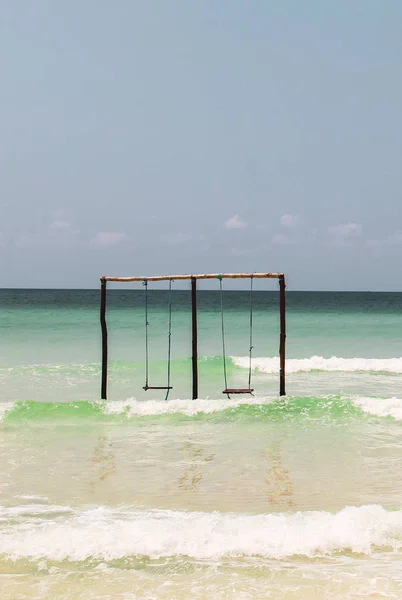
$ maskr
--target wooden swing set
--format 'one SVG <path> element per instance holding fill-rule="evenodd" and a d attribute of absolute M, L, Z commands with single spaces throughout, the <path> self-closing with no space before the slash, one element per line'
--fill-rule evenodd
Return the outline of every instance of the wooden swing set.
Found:
<path fill-rule="evenodd" d="M 101 386 L 101 399 L 107 400 L 108 356 L 108 334 L 106 316 L 107 282 L 118 282 L 122 283 L 135 282 L 141 282 L 144 288 L 145 322 L 145 381 L 144 390 L 166 390 L 165 400 L 167 400 L 171 389 L 171 348 L 172 326 L 172 283 L 176 281 L 191 280 L 192 334 L 192 400 L 198 399 L 198 335 L 197 312 L 197 280 L 215 279 L 219 280 L 220 292 L 221 324 L 223 369 L 225 388 L 222 393 L 228 396 L 235 394 L 252 394 L 255 390 L 251 387 L 252 367 L 253 333 L 253 279 L 279 279 L 280 339 L 279 353 L 280 363 L 280 387 L 279 392 L 281 396 L 285 395 L 285 356 L 286 334 L 286 318 L 285 277 L 283 273 L 228 273 L 220 274 L 177 275 L 142 277 L 101 277 L 100 319 L 102 335 L 102 363 Z M 229 388 L 227 376 L 223 292 L 223 279 L 250 279 L 249 355 L 248 388 Z M 167 381 L 165 385 L 149 385 L 149 344 L 148 335 L 149 319 L 148 292 L 149 282 L 168 281 L 168 334 Z"/>

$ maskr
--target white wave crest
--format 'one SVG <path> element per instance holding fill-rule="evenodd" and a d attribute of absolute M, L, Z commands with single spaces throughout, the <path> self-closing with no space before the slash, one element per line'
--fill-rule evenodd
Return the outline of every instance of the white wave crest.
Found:
<path fill-rule="evenodd" d="M 15 402 L 0 402 L 0 422 L 4 419 L 5 415 L 15 406 Z"/>
<path fill-rule="evenodd" d="M 138 401 L 134 398 L 130 398 L 124 401 L 113 401 L 104 403 L 101 408 L 105 414 L 125 414 L 129 416 L 153 416 L 172 414 L 182 414 L 186 416 L 194 416 L 199 413 L 210 414 L 246 405 L 261 406 L 266 406 L 278 401 L 278 397 L 247 397 L 234 400 L 210 399 L 188 400 L 170 400 L 169 402 L 152 400 L 144 401 Z M 349 400 L 364 412 L 381 417 L 392 417 L 396 420 L 402 420 L 402 399 L 394 397 L 390 398 L 347 396 L 342 396 L 342 400 Z M 333 396 L 317 396 L 317 402 L 328 400 L 328 408 L 333 406 Z M 288 395 L 284 401 L 288 403 L 292 401 L 292 397 Z"/>
<path fill-rule="evenodd" d="M 357 372 L 361 371 L 402 373 L 402 358 L 376 359 L 378 358 L 344 358 L 334 356 L 330 358 L 325 358 L 318 356 L 314 356 L 307 358 L 286 360 L 286 369 L 288 373 L 306 372 L 313 371 L 348 372 Z M 278 374 L 279 370 L 279 357 L 261 357 L 252 359 L 252 368 L 261 372 L 269 374 Z M 235 365 L 242 368 L 249 368 L 249 357 L 230 357 Z"/>
<path fill-rule="evenodd" d="M 188 416 L 193 416 L 199 413 L 203 413 L 208 414 L 238 407 L 242 405 L 263 405 L 272 403 L 276 398 L 261 398 L 245 397 L 234 400 L 210 399 L 199 399 L 195 400 L 183 399 L 173 399 L 168 401 L 148 400 L 143 400 L 139 401 L 134 398 L 130 398 L 123 401 L 115 401 L 107 402 L 102 405 L 102 409 L 105 414 L 122 414 L 144 416 L 176 414 L 182 414 Z"/>
<path fill-rule="evenodd" d="M 280 400 L 276 395 L 271 397 L 246 397 L 228 400 L 222 399 L 200 399 L 196 400 L 184 399 L 174 399 L 167 402 L 158 400 L 138 400 L 132 397 L 122 401 L 92 401 L 93 405 L 101 408 L 103 413 L 109 415 L 125 415 L 129 417 L 140 416 L 155 416 L 179 414 L 190 417 L 199 414 L 211 414 L 237 408 L 241 406 L 267 406 Z M 364 412 L 381 417 L 391 417 L 397 420 L 402 420 L 402 399 L 396 397 L 390 398 L 347 396 L 341 396 L 340 401 L 344 400 L 352 402 Z M 12 410 L 16 403 L 0 403 L 0 424 L 8 412 Z M 334 396 L 317 396 L 316 399 L 322 409 L 325 405 L 325 401 L 328 400 L 328 409 L 332 407 L 334 400 Z M 288 396 L 282 400 L 287 405 L 294 400 L 293 396 Z M 32 499 L 37 497 L 21 496 L 22 499 Z"/>
<path fill-rule="evenodd" d="M 187 556 L 200 559 L 214 559 L 225 556 L 260 556 L 270 558 L 281 558 L 298 555 L 313 557 L 344 551 L 369 554 L 374 547 L 392 548 L 396 551 L 402 549 L 402 510 L 390 512 L 378 505 L 369 505 L 360 507 L 346 507 L 336 514 L 321 511 L 301 512 L 290 515 L 282 514 L 252 515 L 174 511 L 164 510 L 140 511 L 126 508 L 114 509 L 100 507 L 79 513 L 70 509 L 65 515 L 55 506 L 53 519 L 38 519 L 43 513 L 34 506 L 31 520 L 25 510 L 18 521 L 19 510 L 2 509 L 3 520 L 9 510 L 12 521 L 7 525 L 3 522 L 0 531 L 0 555 L 13 560 L 24 558 L 34 560 L 48 559 L 56 561 L 111 560 L 134 556 L 147 556 L 153 558 L 172 556 Z"/>
<path fill-rule="evenodd" d="M 381 417 L 392 417 L 396 420 L 402 420 L 402 399 L 394 397 L 387 399 L 364 397 L 353 398 L 354 403 L 361 408 L 364 412 Z"/>

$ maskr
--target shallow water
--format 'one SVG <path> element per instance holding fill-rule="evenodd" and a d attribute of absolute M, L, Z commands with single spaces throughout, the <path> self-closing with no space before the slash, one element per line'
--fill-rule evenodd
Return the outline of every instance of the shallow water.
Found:
<path fill-rule="evenodd" d="M 398 338 L 402 300 L 401 294 L 288 294 L 288 397 L 278 398 L 278 327 L 277 294 L 257 292 L 254 299 L 254 341 L 253 384 L 255 396 L 223 398 L 219 294 L 200 292 L 200 400 L 188 400 L 191 383 L 191 334 L 189 294 L 183 291 L 173 294 L 172 381 L 174 388 L 167 403 L 162 394 L 144 393 L 144 328 L 143 291 L 111 292 L 108 307 L 111 363 L 108 402 L 100 402 L 98 292 L 4 291 L 0 291 L 2 339 L 0 350 L 0 582 L 2 598 L 274 598 L 287 599 L 401 598 L 402 494 L 402 361 Z M 224 297 L 230 386 L 244 386 L 248 376 L 248 293 L 228 291 Z M 167 319 L 165 290 L 151 294 L 150 374 L 157 383 L 166 379 Z"/>

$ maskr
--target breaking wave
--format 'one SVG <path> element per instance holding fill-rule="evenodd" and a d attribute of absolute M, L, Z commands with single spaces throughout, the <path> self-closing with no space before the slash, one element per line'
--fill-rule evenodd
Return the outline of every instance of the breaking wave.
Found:
<path fill-rule="evenodd" d="M 315 371 L 344 372 L 379 372 L 402 373 L 402 358 L 391 358 L 387 359 L 371 358 L 344 358 L 334 356 L 330 358 L 325 358 L 318 356 L 313 356 L 309 358 L 296 359 L 292 358 L 286 360 L 286 369 L 287 373 L 293 373 Z M 277 374 L 279 371 L 279 357 L 261 357 L 252 359 L 252 368 L 257 371 L 268 374 Z M 249 368 L 249 357 L 231 357 L 233 364 L 241 368 Z"/>
<path fill-rule="evenodd" d="M 388 511 L 378 505 L 344 508 L 335 514 L 324 511 L 300 512 L 292 514 L 263 514 L 257 515 L 156 510 L 141 511 L 130 508 L 114 508 L 99 507 L 81 511 L 58 506 L 33 505 L 13 508 L 0 508 L 0 555 L 11 560 L 27 559 L 34 560 L 44 559 L 79 562 L 92 559 L 107 561 L 136 556 L 155 558 L 174 556 L 185 556 L 198 559 L 213 559 L 230 556 L 258 556 L 277 559 L 301 555 L 309 557 L 323 556 L 346 551 L 368 555 L 375 549 L 383 548 L 398 551 L 402 548 L 402 510 Z"/>
<path fill-rule="evenodd" d="M 275 397 L 242 397 L 234 399 L 200 399 L 196 400 L 174 399 L 168 401 L 152 400 L 138 400 L 131 398 L 120 401 L 95 401 L 55 402 L 21 401 L 0 403 L 0 421 L 8 424 L 35 421 L 66 423 L 84 423 L 88 421 L 122 420 L 151 417 L 162 418 L 220 419 L 230 421 L 234 419 L 246 419 L 288 420 L 294 418 L 319 419 L 336 419 L 344 416 L 358 418 L 365 414 L 380 417 L 391 417 L 396 420 L 402 420 L 402 398 L 377 398 L 336 395 L 337 396 Z"/>

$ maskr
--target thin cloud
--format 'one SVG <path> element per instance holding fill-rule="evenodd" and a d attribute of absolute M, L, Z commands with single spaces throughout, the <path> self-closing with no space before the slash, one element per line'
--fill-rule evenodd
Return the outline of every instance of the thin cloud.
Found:
<path fill-rule="evenodd" d="M 224 223 L 224 228 L 229 229 L 243 229 L 247 227 L 247 223 L 236 213 Z"/>
<path fill-rule="evenodd" d="M 367 240 L 366 245 L 372 247 L 384 246 L 391 245 L 401 245 L 402 243 L 402 231 L 396 231 L 395 233 L 383 239 L 375 239 Z"/>
<path fill-rule="evenodd" d="M 174 245 L 179 245 L 184 244 L 191 240 L 192 236 L 189 234 L 178 232 L 180 233 L 176 233 L 163 235 L 162 240 L 164 243 Z"/>
<path fill-rule="evenodd" d="M 19 248 L 32 248 L 40 244 L 41 240 L 43 243 L 43 238 L 37 234 L 29 234 L 27 235 L 21 235 L 17 237 L 14 241 L 14 246 L 18 247 Z"/>
<path fill-rule="evenodd" d="M 362 230 L 362 226 L 360 224 L 353 222 L 349 222 L 345 224 L 341 224 L 329 227 L 329 232 L 334 235 L 345 237 L 356 235 L 361 235 Z"/>
<path fill-rule="evenodd" d="M 52 230 L 69 229 L 72 227 L 72 223 L 70 221 L 62 220 L 54 220 L 50 225 L 50 229 Z"/>
<path fill-rule="evenodd" d="M 271 240 L 271 244 L 278 245 L 288 245 L 294 243 L 294 240 L 288 235 L 281 233 L 279 233 L 274 236 Z"/>
<path fill-rule="evenodd" d="M 296 214 L 297 215 L 295 215 L 287 213 L 280 218 L 280 223 L 283 227 L 288 228 L 294 227 L 300 224 L 300 216 Z"/>
<path fill-rule="evenodd" d="M 301 241 L 301 234 L 300 230 L 295 230 L 300 224 L 300 216 L 296 214 L 284 213 L 280 218 L 280 224 L 282 228 L 286 230 L 286 233 L 282 232 L 278 233 L 272 238 L 270 243 L 276 245 L 286 245 L 293 244 L 297 243 Z"/>
<path fill-rule="evenodd" d="M 243 256 L 256 256 L 260 254 L 266 247 L 265 245 L 261 245 L 259 246 L 248 248 L 232 248 L 231 251 L 233 255 L 238 257 Z"/>
<path fill-rule="evenodd" d="M 352 241 L 362 235 L 362 225 L 358 223 L 354 222 L 347 222 L 349 223 L 340 224 L 328 227 L 328 232 L 330 237 L 328 241 L 330 244 L 344 246 L 348 246 L 352 245 Z"/>
<path fill-rule="evenodd" d="M 307 234 L 307 240 L 308 242 L 313 244 L 319 242 L 320 240 L 321 233 L 319 229 L 316 227 L 314 227 L 309 230 Z"/>
<path fill-rule="evenodd" d="M 51 234 L 61 234 L 76 235 L 80 234 L 80 230 L 75 228 L 71 222 L 67 220 L 57 219 L 50 224 L 49 228 Z"/>
<path fill-rule="evenodd" d="M 126 237 L 126 233 L 116 232 L 99 232 L 91 241 L 91 245 L 101 248 L 113 246 L 118 244 L 122 242 Z"/>

